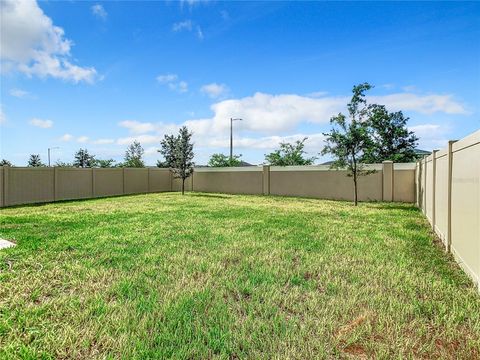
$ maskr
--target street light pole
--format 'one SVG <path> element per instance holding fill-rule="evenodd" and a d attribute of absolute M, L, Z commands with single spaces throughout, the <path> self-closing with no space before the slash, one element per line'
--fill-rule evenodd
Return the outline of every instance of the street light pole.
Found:
<path fill-rule="evenodd" d="M 233 159 L 233 121 L 241 121 L 244 119 L 238 118 L 230 118 L 230 163 L 232 163 Z"/>
<path fill-rule="evenodd" d="M 59 149 L 59 147 L 51 147 L 53 148 L 48 148 L 48 167 L 52 166 L 51 165 L 51 163 L 50 156 L 51 150 L 55 149 Z"/>

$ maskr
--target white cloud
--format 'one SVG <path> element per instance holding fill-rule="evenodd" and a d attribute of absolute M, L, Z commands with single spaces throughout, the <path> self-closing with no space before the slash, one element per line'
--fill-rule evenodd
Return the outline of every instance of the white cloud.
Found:
<path fill-rule="evenodd" d="M 112 139 L 99 139 L 92 142 L 95 144 L 103 145 L 106 144 L 113 144 L 115 141 Z"/>
<path fill-rule="evenodd" d="M 142 122 L 129 120 L 125 120 L 118 123 L 119 126 L 129 129 L 130 132 L 136 134 L 140 134 L 154 131 L 156 129 L 156 125 L 152 123 L 148 122 Z"/>
<path fill-rule="evenodd" d="M 455 100 L 453 95 L 443 95 L 435 94 L 425 95 L 409 93 L 396 93 L 382 96 L 374 96 L 368 97 L 369 101 L 385 105 L 391 111 L 396 111 L 400 110 L 405 111 L 413 111 L 424 114 L 430 115 L 434 113 L 441 112 L 448 114 L 458 114 L 465 115 L 469 113 L 463 104 Z"/>
<path fill-rule="evenodd" d="M 187 92 L 188 90 L 188 83 L 184 81 L 181 81 L 177 84 L 169 84 L 169 85 L 172 90 L 176 90 L 181 93 Z M 173 87 L 171 86 L 174 85 Z"/>
<path fill-rule="evenodd" d="M 163 134 L 175 134 L 180 126 L 185 125 L 194 133 L 193 140 L 198 148 L 228 148 L 229 140 L 230 117 L 236 117 L 244 119 L 234 123 L 235 132 L 234 147 L 240 149 L 261 149 L 268 151 L 278 147 L 280 141 L 293 141 L 308 137 L 306 144 L 306 150 L 311 154 L 317 154 L 322 149 L 324 142 L 324 136 L 320 133 L 307 134 L 298 130 L 306 124 L 328 125 L 330 118 L 339 112 L 345 112 L 350 96 L 330 96 L 319 94 L 312 96 L 302 96 L 294 94 L 283 94 L 277 95 L 262 93 L 255 93 L 254 95 L 242 98 L 219 101 L 211 106 L 212 116 L 208 118 L 203 118 L 186 120 L 182 124 L 129 121 L 121 121 L 118 125 L 128 129 L 132 136 L 117 139 L 116 143 L 122 145 L 131 144 L 135 139 L 144 144 L 158 144 L 163 138 Z M 445 143 L 445 139 L 448 132 L 445 126 L 438 125 L 433 123 L 418 125 L 410 127 L 420 138 L 420 147 L 427 149 L 438 147 L 440 143 Z M 409 102 L 405 102 L 402 109 L 418 113 L 424 111 L 424 104 L 430 101 L 424 97 L 434 97 L 443 95 L 408 95 Z M 401 98 L 403 93 L 379 96 L 373 99 L 380 104 L 386 104 L 391 111 L 396 110 L 392 99 Z M 439 107 L 436 111 L 448 113 L 451 109 L 447 107 Z M 287 135 L 293 131 L 299 131 L 294 135 Z"/>
<path fill-rule="evenodd" d="M 177 74 L 163 74 L 165 75 L 160 75 L 156 77 L 157 81 L 162 84 L 167 85 L 170 90 L 179 92 L 180 93 L 184 93 L 188 91 L 188 83 L 184 81 L 178 81 L 179 79 Z"/>
<path fill-rule="evenodd" d="M 344 109 L 347 98 L 343 97 L 335 97 L 313 98 L 290 94 L 274 95 L 262 93 L 256 93 L 252 96 L 236 99 L 224 100 L 216 103 L 211 106 L 214 116 L 210 119 L 191 120 L 186 122 L 206 133 L 215 133 L 228 130 L 230 125 L 230 117 L 242 118 L 243 121 L 236 123 L 237 128 L 244 130 L 268 134 L 274 132 L 285 132 L 296 128 L 301 122 L 320 123 L 328 123 L 331 116 Z"/>
<path fill-rule="evenodd" d="M 22 98 L 27 97 L 29 94 L 29 92 L 19 89 L 10 89 L 9 92 L 10 95 L 15 97 Z"/>
<path fill-rule="evenodd" d="M 409 127 L 409 130 L 414 132 L 418 136 L 419 140 L 419 148 L 426 150 L 431 150 L 445 147 L 448 143 L 448 136 L 449 130 L 448 126 L 438 124 L 430 123 L 425 124 L 421 124 Z"/>
<path fill-rule="evenodd" d="M 64 135 L 60 137 L 60 141 L 62 141 L 67 142 L 72 140 L 73 138 L 74 137 L 70 134 L 67 133 L 65 134 Z"/>
<path fill-rule="evenodd" d="M 49 128 L 53 127 L 53 121 L 51 120 L 44 120 L 37 118 L 33 118 L 28 122 L 33 126 L 43 128 Z"/>
<path fill-rule="evenodd" d="M 177 22 L 172 25 L 172 31 L 177 32 L 185 31 L 190 32 L 195 31 L 196 34 L 199 39 L 202 40 L 204 39 L 204 35 L 202 30 L 200 26 L 199 25 L 195 26 L 194 27 L 194 23 L 190 20 L 184 20 L 186 21 Z"/>
<path fill-rule="evenodd" d="M 95 80 L 97 73 L 93 67 L 81 67 L 70 62 L 72 41 L 65 38 L 63 29 L 54 25 L 51 19 L 43 13 L 36 1 L 27 1 L 5 0 L 0 3 L 2 18 L 0 30 L 2 34 L 0 43 L 2 71 L 7 72 L 17 70 L 29 76 L 52 77 L 70 81 L 77 83 L 81 81 L 91 83 Z"/>
<path fill-rule="evenodd" d="M 312 153 L 318 152 L 323 148 L 325 136 L 321 133 L 314 133 L 312 134 L 297 134 L 286 136 L 271 136 L 254 138 L 252 137 L 236 137 L 234 140 L 234 144 L 235 148 L 246 149 L 256 149 L 269 150 L 277 148 L 281 142 L 293 142 L 307 138 L 305 142 L 305 151 Z M 217 138 L 215 139 L 207 140 L 204 145 L 215 147 L 229 147 L 229 139 L 225 138 Z"/>
<path fill-rule="evenodd" d="M 103 20 L 105 20 L 106 19 L 108 14 L 107 13 L 103 6 L 100 4 L 96 4 L 91 7 L 92 14 L 97 17 Z"/>
<path fill-rule="evenodd" d="M 81 143 L 85 143 L 90 139 L 86 136 L 81 136 L 77 138 L 77 142 Z"/>
<path fill-rule="evenodd" d="M 136 141 L 140 142 L 143 146 L 143 144 L 148 144 L 159 143 L 163 138 L 163 136 L 159 135 L 152 135 L 145 134 L 141 135 L 121 138 L 117 139 L 117 144 L 122 145 L 128 145 Z"/>
<path fill-rule="evenodd" d="M 174 32 L 178 32 L 184 30 L 188 31 L 192 31 L 193 25 L 191 20 L 184 20 L 186 21 L 178 22 L 173 24 L 172 29 Z"/>
<path fill-rule="evenodd" d="M 201 40 L 205 39 L 204 38 L 204 35 L 202 30 L 200 26 L 197 26 L 196 31 L 197 37 Z"/>
<path fill-rule="evenodd" d="M 178 77 L 178 75 L 174 74 L 163 74 L 165 75 L 160 75 L 156 77 L 157 81 L 163 84 L 166 84 L 177 81 Z"/>
<path fill-rule="evenodd" d="M 208 95 L 209 97 L 213 98 L 217 98 L 228 93 L 229 90 L 227 86 L 224 84 L 210 83 L 212 84 L 207 84 L 201 87 L 201 92 Z"/>

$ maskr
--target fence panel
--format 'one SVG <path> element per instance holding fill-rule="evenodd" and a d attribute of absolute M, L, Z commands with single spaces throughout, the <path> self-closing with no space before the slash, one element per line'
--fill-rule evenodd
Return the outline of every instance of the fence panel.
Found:
<path fill-rule="evenodd" d="M 6 180 L 4 183 L 4 198 L 5 206 L 33 203 L 49 202 L 54 201 L 54 168 L 26 168 L 4 167 L 4 175 Z"/>
<path fill-rule="evenodd" d="M 124 194 L 123 168 L 101 168 L 99 169 L 93 169 L 94 187 L 94 197 L 102 197 L 120 195 Z"/>
<path fill-rule="evenodd" d="M 149 192 L 154 192 L 171 191 L 171 171 L 168 169 L 157 169 L 149 168 Z"/>
<path fill-rule="evenodd" d="M 200 168 L 196 169 L 193 178 L 194 191 L 207 192 L 213 192 L 235 194 L 263 194 L 263 169 L 260 167 L 251 167 L 235 168 Z"/>
<path fill-rule="evenodd" d="M 148 184 L 149 180 L 148 173 L 148 168 L 124 168 L 124 193 L 126 194 L 147 193 L 149 188 Z"/>
<path fill-rule="evenodd" d="M 345 200 L 352 200 L 354 191 L 352 178 L 347 176 L 346 170 L 332 170 L 327 166 L 323 166 L 313 167 L 309 166 L 301 167 L 276 167 L 274 166 L 270 168 L 270 194 L 288 196 L 311 197 L 315 198 Z M 379 201 L 383 200 L 382 185 L 383 180 L 381 166 L 376 167 L 378 171 L 376 173 L 360 177 L 359 182 L 358 196 L 360 201 L 366 201 L 370 200 Z"/>
<path fill-rule="evenodd" d="M 448 219 L 448 154 L 447 150 L 443 150 L 436 153 L 435 195 L 435 222 L 433 225 L 435 231 L 446 247 L 447 245 Z"/>
<path fill-rule="evenodd" d="M 393 177 L 394 175 L 393 184 L 394 182 L 393 191 L 393 201 L 415 203 L 415 177 L 416 165 L 411 163 L 394 163 L 393 166 Z"/>
<path fill-rule="evenodd" d="M 68 200 L 92 198 L 93 196 L 93 178 L 92 169 L 70 168 L 55 168 L 55 200 Z"/>
<path fill-rule="evenodd" d="M 480 289 L 480 130 L 470 136 L 463 139 L 453 144 L 452 149 L 452 191 L 451 195 L 452 199 L 451 220 L 451 248 L 454 255 L 465 271 L 471 275 L 474 280 L 478 283 Z"/>

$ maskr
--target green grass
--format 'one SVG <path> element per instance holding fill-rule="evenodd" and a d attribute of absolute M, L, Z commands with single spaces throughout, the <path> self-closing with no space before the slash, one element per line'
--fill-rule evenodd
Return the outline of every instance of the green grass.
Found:
<path fill-rule="evenodd" d="M 101 199 L 1 209 L 0 237 L 16 241 L 17 247 L 0 251 L 0 359 L 83 358 L 87 359 L 236 358 L 384 358 L 480 358 L 480 297 L 467 277 L 435 241 L 421 213 L 413 205 L 393 203 L 361 203 L 357 209 L 347 202 L 271 197 L 165 193 Z"/>

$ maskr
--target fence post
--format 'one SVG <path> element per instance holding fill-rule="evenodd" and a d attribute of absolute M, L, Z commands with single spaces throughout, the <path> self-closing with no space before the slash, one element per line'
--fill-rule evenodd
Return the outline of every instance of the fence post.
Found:
<path fill-rule="evenodd" d="M 391 161 L 383 161 L 382 164 L 383 186 L 383 201 L 385 201 L 390 202 L 394 200 L 394 183 L 393 162 Z"/>
<path fill-rule="evenodd" d="M 427 191 L 426 187 L 427 181 L 427 157 L 426 155 L 423 159 L 423 177 L 424 175 L 423 184 L 423 203 L 422 212 L 426 215 L 427 210 L 426 209 L 426 195 Z"/>
<path fill-rule="evenodd" d="M 270 195 L 270 165 L 263 165 L 263 195 Z"/>
<path fill-rule="evenodd" d="M 123 166 L 122 170 L 123 184 L 123 188 L 122 195 L 125 195 L 125 169 Z"/>
<path fill-rule="evenodd" d="M 55 165 L 53 169 L 54 173 L 54 182 L 53 180 L 54 185 L 53 187 L 54 193 L 54 201 L 57 201 L 58 197 L 58 169 Z"/>
<path fill-rule="evenodd" d="M 91 169 L 91 178 L 92 186 L 91 191 L 92 197 L 90 198 L 95 198 L 95 168 L 91 168 L 90 171 Z"/>
<path fill-rule="evenodd" d="M 8 175 L 9 166 L 4 166 L 3 169 L 3 204 L 5 207 L 9 205 L 8 192 L 9 191 L 8 186 Z"/>
<path fill-rule="evenodd" d="M 433 150 L 432 155 L 432 227 L 435 233 L 436 219 L 436 154 L 439 150 Z"/>
<path fill-rule="evenodd" d="M 448 183 L 447 198 L 447 252 L 451 253 L 452 235 L 451 223 L 452 193 L 452 171 L 453 159 L 452 146 L 457 140 L 450 140 L 448 143 L 448 180 L 447 185 Z"/>

